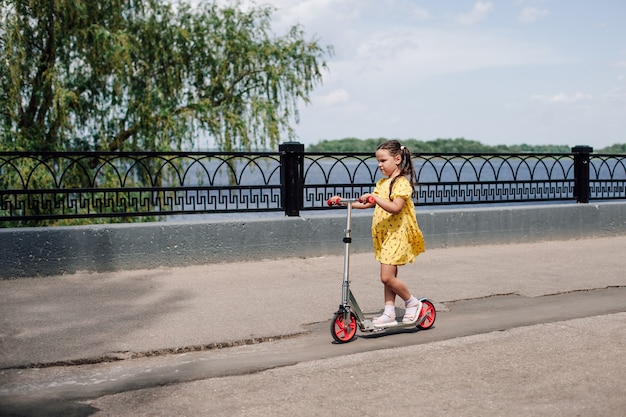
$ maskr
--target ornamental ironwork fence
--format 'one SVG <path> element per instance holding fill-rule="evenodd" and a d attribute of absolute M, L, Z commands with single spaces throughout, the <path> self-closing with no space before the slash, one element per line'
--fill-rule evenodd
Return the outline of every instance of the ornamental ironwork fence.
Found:
<path fill-rule="evenodd" d="M 158 219 L 170 215 L 202 213 L 271 212 L 283 211 L 287 216 L 298 216 L 302 210 L 327 210 L 326 200 L 334 194 L 354 198 L 371 190 L 380 176 L 374 155 L 370 153 L 308 153 L 300 143 L 284 143 L 277 152 L 237 153 L 172 152 L 168 153 L 78 152 L 28 152 L 0 153 L 0 225 L 13 225 L 28 221 L 85 218 L 114 218 L 120 220 L 144 217 Z M 414 164 L 418 179 L 414 200 L 417 204 L 433 206 L 467 204 L 516 203 L 524 202 L 612 200 L 626 198 L 626 155 L 594 154 L 591 147 L 574 147 L 571 153 L 555 154 L 414 154 Z"/>

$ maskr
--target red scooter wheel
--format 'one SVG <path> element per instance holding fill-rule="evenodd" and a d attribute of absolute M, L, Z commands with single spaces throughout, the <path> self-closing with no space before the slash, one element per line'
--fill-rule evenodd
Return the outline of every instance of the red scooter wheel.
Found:
<path fill-rule="evenodd" d="M 333 321 L 331 323 L 331 333 L 335 341 L 339 343 L 346 343 L 351 341 L 355 336 L 357 327 L 356 318 L 353 313 L 349 313 L 349 319 L 346 323 L 344 312 L 337 312 L 334 317 Z"/>
<path fill-rule="evenodd" d="M 436 310 L 432 302 L 428 300 L 422 300 L 422 309 L 420 317 L 426 316 L 417 327 L 420 329 L 424 330 L 428 329 L 433 326 L 436 318 Z"/>

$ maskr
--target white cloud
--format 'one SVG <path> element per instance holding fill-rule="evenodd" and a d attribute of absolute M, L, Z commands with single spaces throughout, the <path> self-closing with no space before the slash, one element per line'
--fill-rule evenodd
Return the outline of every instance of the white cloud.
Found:
<path fill-rule="evenodd" d="M 284 19 L 295 22 L 301 22 L 301 23 L 313 20 L 319 16 L 325 14 L 332 6 L 335 0 L 306 0 L 302 1 L 274 1 L 273 3 L 280 9 L 281 15 Z"/>
<path fill-rule="evenodd" d="M 486 18 L 489 13 L 491 13 L 494 7 L 492 2 L 487 2 L 477 1 L 474 5 L 471 11 L 463 14 L 456 15 L 454 20 L 458 23 L 464 25 L 469 26 L 473 25 Z"/>
<path fill-rule="evenodd" d="M 533 7 L 524 7 L 524 8 L 518 18 L 518 21 L 522 23 L 532 23 L 536 21 L 549 15 L 550 12 L 549 9 L 541 9 Z"/>
<path fill-rule="evenodd" d="M 338 22 L 349 22 L 359 17 L 362 5 L 356 0 L 273 0 L 271 3 L 278 9 L 278 13 L 274 17 L 285 26 L 290 26 L 297 23 L 304 25 L 305 29 L 311 26 L 315 27 L 321 22 L 322 27 L 328 28 L 338 24 Z"/>
<path fill-rule="evenodd" d="M 569 104 L 593 99 L 591 95 L 578 92 L 572 94 L 568 94 L 562 92 L 552 95 L 535 95 L 531 97 L 531 101 L 537 101 L 545 103 L 560 103 Z"/>
<path fill-rule="evenodd" d="M 518 5 L 522 5 L 530 3 L 547 3 L 551 1 L 552 0 L 515 0 L 513 3 L 513 4 Z"/>
<path fill-rule="evenodd" d="M 445 74 L 460 73 L 480 69 L 552 63 L 561 61 L 562 57 L 548 46 L 502 37 L 497 38 L 486 34 L 461 31 L 408 28 L 399 28 L 392 31 L 378 32 L 367 34 L 363 33 L 359 44 L 354 46 L 355 56 L 341 62 L 336 61 L 331 64 L 332 72 L 338 70 L 345 74 L 358 72 L 373 79 L 382 77 L 387 83 L 418 82 L 429 77 Z"/>
<path fill-rule="evenodd" d="M 331 92 L 325 95 L 316 97 L 315 100 L 316 104 L 327 106 L 337 105 L 340 104 L 344 104 L 350 101 L 350 96 L 348 92 L 344 89 L 338 89 Z"/>
<path fill-rule="evenodd" d="M 431 18 L 432 17 L 430 12 L 429 11 L 418 6 L 415 6 L 412 11 L 414 16 L 419 20 L 427 20 Z"/>

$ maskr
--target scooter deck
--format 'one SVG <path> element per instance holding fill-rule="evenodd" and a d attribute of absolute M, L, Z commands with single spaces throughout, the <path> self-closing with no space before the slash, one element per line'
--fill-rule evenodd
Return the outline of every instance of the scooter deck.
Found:
<path fill-rule="evenodd" d="M 410 328 L 418 326 L 422 324 L 429 315 L 429 312 L 414 322 L 409 323 L 405 323 L 396 321 L 386 324 L 383 326 L 375 326 L 370 319 L 364 320 L 360 329 L 363 332 L 378 332 L 394 328 L 394 329 L 403 328 Z"/>

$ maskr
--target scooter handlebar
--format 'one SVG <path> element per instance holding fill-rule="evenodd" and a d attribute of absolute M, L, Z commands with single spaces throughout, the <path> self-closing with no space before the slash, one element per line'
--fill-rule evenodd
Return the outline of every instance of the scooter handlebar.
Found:
<path fill-rule="evenodd" d="M 332 206 L 337 205 L 349 203 L 356 201 L 358 201 L 364 203 L 366 202 L 371 204 L 375 203 L 375 199 L 374 196 L 370 195 L 371 196 L 368 196 L 365 202 L 360 199 L 360 198 L 355 200 L 347 199 L 342 199 L 341 197 L 329 198 L 327 201 L 328 206 Z"/>

